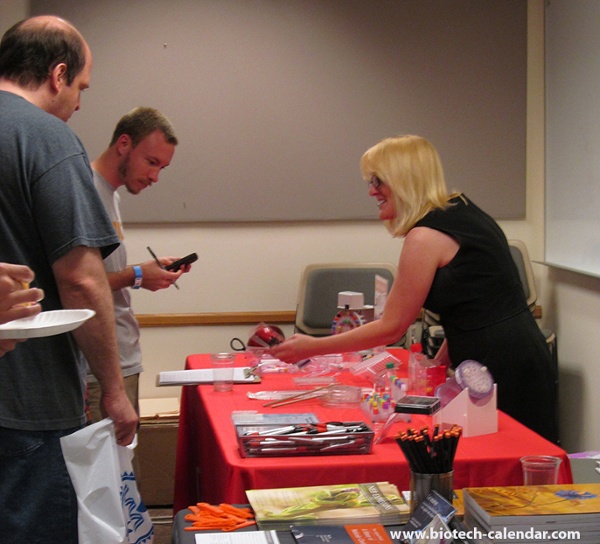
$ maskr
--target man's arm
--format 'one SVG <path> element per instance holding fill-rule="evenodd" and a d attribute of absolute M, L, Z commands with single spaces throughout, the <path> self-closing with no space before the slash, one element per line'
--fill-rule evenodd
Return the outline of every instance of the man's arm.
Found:
<path fill-rule="evenodd" d="M 82 246 L 78 246 L 56 261 L 52 266 L 63 306 L 68 309 L 88 308 L 96 312 L 96 316 L 72 332 L 102 390 L 101 405 L 103 411 L 114 421 L 117 441 L 121 445 L 131 444 L 137 429 L 138 417 L 125 393 L 117 345 L 112 296 L 99 249 Z"/>
<path fill-rule="evenodd" d="M 138 264 L 142 271 L 142 283 L 141 287 L 154 292 L 158 290 L 167 288 L 172 286 L 183 273 L 189 271 L 190 266 L 184 267 L 180 270 L 176 272 L 167 271 L 152 260 Z M 109 272 L 108 276 L 110 287 L 112 291 L 117 291 L 134 285 L 135 276 L 133 266 L 129 266 L 124 269 L 117 272 Z M 165 266 L 176 260 L 175 258 L 167 257 L 160 258 L 161 266 Z"/>

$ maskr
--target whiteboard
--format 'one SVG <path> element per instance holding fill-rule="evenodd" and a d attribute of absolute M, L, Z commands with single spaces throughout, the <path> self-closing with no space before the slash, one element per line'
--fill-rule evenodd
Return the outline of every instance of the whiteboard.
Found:
<path fill-rule="evenodd" d="M 551 0 L 546 7 L 546 218 L 545 260 L 548 264 L 600 277 L 600 61 L 598 55 L 600 48 L 600 3 L 596 0 Z"/>
<path fill-rule="evenodd" d="M 525 182 L 527 3 L 520 0 L 485 2 L 476 0 L 160 0 L 31 0 L 31 13 L 56 13 L 72 21 L 86 37 L 94 56 L 91 90 L 84 92 L 82 106 L 69 123 L 81 138 L 92 160 L 105 149 L 119 117 L 137 105 L 157 107 L 172 120 L 180 141 L 171 165 L 161 175 L 159 183 L 135 197 L 124 193 L 122 209 L 125 222 L 282 221 L 355 220 L 377 219 L 377 209 L 359 172 L 360 155 L 384 137 L 410 133 L 428 137 L 440 151 L 450 189 L 462 190 L 498 220 L 525 217 Z"/>

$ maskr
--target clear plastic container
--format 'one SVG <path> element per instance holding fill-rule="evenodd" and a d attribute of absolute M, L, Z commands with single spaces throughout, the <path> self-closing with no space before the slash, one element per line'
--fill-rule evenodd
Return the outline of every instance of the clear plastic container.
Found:
<path fill-rule="evenodd" d="M 355 376 L 367 379 L 374 383 L 380 373 L 386 370 L 386 364 L 391 361 L 395 366 L 399 366 L 402 363 L 395 357 L 388 352 L 384 352 L 366 358 L 350 367 L 350 372 Z"/>
<path fill-rule="evenodd" d="M 391 398 L 391 385 L 396 373 L 395 370 L 395 366 L 393 361 L 388 361 L 385 366 L 385 369 L 376 376 L 374 381 L 375 389 L 380 396 L 386 395 Z"/>
<path fill-rule="evenodd" d="M 393 381 L 391 385 L 391 397 L 394 402 L 396 402 L 400 400 L 407 395 L 407 387 L 406 382 L 401 380 L 400 378 L 396 377 Z"/>
<path fill-rule="evenodd" d="M 408 389 L 412 391 L 415 387 L 417 382 L 417 377 L 419 358 L 423 356 L 422 351 L 422 345 L 419 343 L 413 343 L 410 347 L 410 352 L 408 364 Z"/>
<path fill-rule="evenodd" d="M 410 346 L 409 367 L 408 373 L 409 377 L 408 389 L 415 395 L 422 396 L 426 394 L 426 390 L 427 376 L 426 371 L 429 366 L 433 366 L 428 357 L 422 352 L 422 344 L 418 343 L 415 343 Z"/>
<path fill-rule="evenodd" d="M 445 382 L 446 376 L 446 367 L 438 364 L 422 352 L 422 344 L 418 343 L 413 343 L 410 348 L 408 376 L 408 389 L 413 395 L 420 396 L 434 396 L 436 388 L 440 384 Z"/>
<path fill-rule="evenodd" d="M 462 387 L 456 382 L 456 380 L 454 376 L 447 380 L 445 384 L 438 386 L 435 392 L 435 396 L 440 399 L 440 403 L 442 408 L 446 406 L 463 391 Z"/>
<path fill-rule="evenodd" d="M 444 384 L 447 378 L 447 367 L 444 365 L 434 364 L 432 360 L 429 360 L 432 364 L 425 369 L 425 396 L 434 396 L 437 387 Z"/>
<path fill-rule="evenodd" d="M 324 395 L 320 397 L 321 404 L 328 407 L 339 408 L 351 408 L 358 407 L 361 401 L 362 395 L 362 388 L 353 386 L 344 385 L 336 385 L 326 390 Z"/>
<path fill-rule="evenodd" d="M 478 362 L 473 360 L 464 360 L 456 369 L 454 376 L 447 380 L 445 384 L 440 385 L 435 392 L 435 396 L 439 398 L 442 408 L 444 407 L 465 389 L 468 389 L 470 397 L 475 401 L 485 398 L 492 393 L 494 382 L 493 377 L 485 366 Z"/>

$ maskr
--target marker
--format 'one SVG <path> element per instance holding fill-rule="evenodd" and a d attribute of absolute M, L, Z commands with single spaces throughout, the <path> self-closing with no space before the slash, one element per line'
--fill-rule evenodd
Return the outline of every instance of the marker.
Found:
<path fill-rule="evenodd" d="M 161 269 L 165 270 L 165 268 L 160 262 L 157 256 L 156 255 L 148 245 L 147 248 L 147 249 L 155 261 Z M 172 281 L 173 285 L 179 290 L 179 286 L 177 285 L 175 281 Z"/>
<path fill-rule="evenodd" d="M 283 427 L 278 427 L 261 431 L 252 431 L 245 434 L 247 436 L 259 436 L 278 435 L 292 433 L 296 430 L 298 426 L 294 425 L 291 425 Z"/>

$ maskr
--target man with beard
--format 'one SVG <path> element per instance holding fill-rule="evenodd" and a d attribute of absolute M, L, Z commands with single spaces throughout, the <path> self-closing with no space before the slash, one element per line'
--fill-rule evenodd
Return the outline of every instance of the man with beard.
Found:
<path fill-rule="evenodd" d="M 190 269 L 189 265 L 172 272 L 164 269 L 176 259 L 167 256 L 135 265 L 128 265 L 123 228 L 119 206 L 120 196 L 116 190 L 123 185 L 129 193 L 136 195 L 158 181 L 160 171 L 170 165 L 178 141 L 170 121 L 157 110 L 145 107 L 137 107 L 121 118 L 116 127 L 108 148 L 91 164 L 96 188 L 121 241 L 120 246 L 104 262 L 113 296 L 120 359 L 127 395 L 139 414 L 139 377 L 142 367 L 139 327 L 131 306 L 131 295 L 128 288 L 138 289 L 142 288 L 154 291 L 170 287 L 182 274 Z M 93 423 L 102 419 L 99 403 L 99 388 L 94 376 L 88 371 L 88 420 Z"/>

